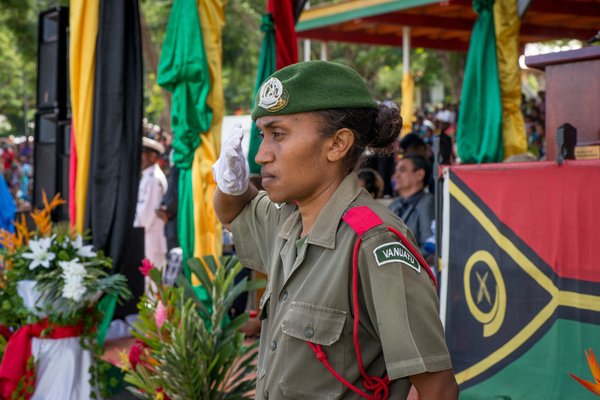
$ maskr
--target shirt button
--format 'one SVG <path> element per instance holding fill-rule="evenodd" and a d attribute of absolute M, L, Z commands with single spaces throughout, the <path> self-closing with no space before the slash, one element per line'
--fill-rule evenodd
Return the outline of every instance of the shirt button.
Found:
<path fill-rule="evenodd" d="M 282 296 L 282 298 L 284 301 L 287 300 L 288 296 L 288 292 L 285 292 Z"/>
<path fill-rule="evenodd" d="M 277 347 L 277 344 L 274 340 L 271 344 L 271 350 L 274 351 L 275 351 Z"/>
<path fill-rule="evenodd" d="M 305 336 L 308 338 L 312 338 L 314 335 L 314 330 L 311 328 L 307 328 L 305 331 Z"/>
<path fill-rule="evenodd" d="M 268 400 L 269 399 L 269 395 L 268 391 L 264 391 L 264 392 L 263 396 L 265 400 Z"/>

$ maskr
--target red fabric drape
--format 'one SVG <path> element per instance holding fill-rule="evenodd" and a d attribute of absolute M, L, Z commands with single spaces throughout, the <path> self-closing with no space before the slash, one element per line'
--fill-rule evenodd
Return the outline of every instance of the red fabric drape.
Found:
<path fill-rule="evenodd" d="M 27 371 L 27 363 L 31 355 L 31 339 L 34 337 L 39 337 L 44 330 L 50 326 L 46 319 L 35 324 L 23 326 L 13 334 L 8 342 L 4 356 L 0 368 L 0 399 L 10 399 L 18 384 L 22 377 L 26 375 L 29 380 L 32 376 L 32 371 Z M 49 339 L 60 339 L 81 336 L 83 329 L 81 325 L 75 326 L 51 326 L 50 335 L 43 337 Z M 25 400 L 30 398 L 31 394 L 24 393 Z"/>
<path fill-rule="evenodd" d="M 272 13 L 275 27 L 276 49 L 276 69 L 278 70 L 284 67 L 298 62 L 297 35 L 296 36 L 295 26 L 293 0 L 268 0 L 267 11 Z"/>

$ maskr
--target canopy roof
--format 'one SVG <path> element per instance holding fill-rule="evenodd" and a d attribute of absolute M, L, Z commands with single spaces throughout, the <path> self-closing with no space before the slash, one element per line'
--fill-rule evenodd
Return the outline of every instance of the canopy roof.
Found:
<path fill-rule="evenodd" d="M 454 51 L 468 51 L 471 32 L 477 16 L 472 7 L 472 0 L 349 0 L 335 4 L 318 6 L 303 11 L 295 28 L 299 38 L 318 40 L 380 45 L 402 46 L 402 26 L 411 26 L 411 46 Z M 600 31 L 600 0 L 519 0 L 519 3 L 530 4 L 523 18 L 519 38 L 521 49 L 527 43 L 561 39 L 575 39 L 586 41 Z"/>

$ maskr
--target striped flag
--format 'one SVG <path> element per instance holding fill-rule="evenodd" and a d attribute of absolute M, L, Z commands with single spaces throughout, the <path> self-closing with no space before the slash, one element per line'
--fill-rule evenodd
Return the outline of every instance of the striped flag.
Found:
<path fill-rule="evenodd" d="M 461 400 L 503 398 L 540 400 L 557 399 L 591 399 L 595 396 L 570 376 L 587 377 L 590 373 L 583 350 L 600 350 L 600 278 L 595 250 L 600 246 L 597 231 L 600 224 L 600 188 L 588 183 L 600 181 L 600 161 L 579 161 L 560 165 L 550 162 L 529 163 L 509 166 L 502 164 L 451 167 L 446 170 L 444 188 L 443 276 L 440 297 L 448 347 L 452 358 L 454 372 L 461 389 Z"/>

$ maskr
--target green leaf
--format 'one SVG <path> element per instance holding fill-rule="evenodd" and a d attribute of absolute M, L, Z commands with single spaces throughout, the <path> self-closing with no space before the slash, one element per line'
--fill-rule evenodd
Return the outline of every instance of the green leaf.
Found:
<path fill-rule="evenodd" d="M 232 321 L 223 329 L 221 339 L 225 342 L 227 342 L 234 339 L 235 335 L 240 332 L 238 332 L 241 327 L 248 321 L 249 317 L 249 313 L 244 313 L 237 317 Z"/>
<path fill-rule="evenodd" d="M 157 268 L 151 268 L 149 272 L 149 276 L 152 280 L 158 287 L 162 287 L 162 272 Z"/>
<path fill-rule="evenodd" d="M 195 304 L 199 309 L 199 311 L 203 313 L 207 318 L 210 318 L 210 313 L 208 309 L 205 305 L 197 295 L 194 290 L 185 276 L 180 275 L 176 278 L 175 282 L 177 285 L 184 288 L 184 296 L 185 296 L 193 300 Z"/>
<path fill-rule="evenodd" d="M 205 268 L 201 261 L 197 258 L 192 258 L 188 260 L 188 265 L 192 273 L 196 275 L 196 276 L 200 281 L 202 285 L 210 292 L 209 288 L 213 287 L 212 286 L 211 281 Z"/>
<path fill-rule="evenodd" d="M 202 257 L 204 261 L 213 275 L 215 275 L 218 269 L 219 268 L 215 259 L 214 256 L 210 255 L 206 255 Z M 226 265 L 223 263 L 221 263 L 221 265 Z"/>
<path fill-rule="evenodd" d="M 246 289 L 247 291 L 251 291 L 261 289 L 266 287 L 266 280 L 264 279 L 255 279 L 257 280 L 252 280 L 247 282 L 246 285 Z"/>
<path fill-rule="evenodd" d="M 68 253 L 68 252 L 64 250 L 60 250 L 57 255 L 58 260 L 63 261 L 69 261 L 73 259 Z"/>

